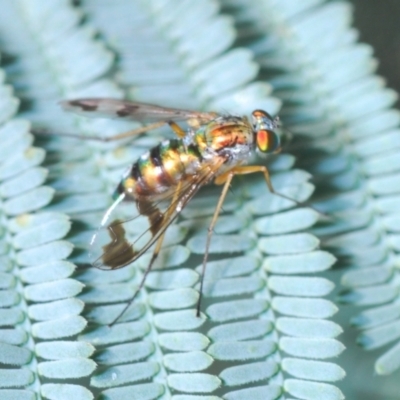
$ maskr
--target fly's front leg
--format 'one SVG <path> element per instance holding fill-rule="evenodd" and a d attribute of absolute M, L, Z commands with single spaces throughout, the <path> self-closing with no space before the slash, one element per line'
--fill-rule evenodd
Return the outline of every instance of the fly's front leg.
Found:
<path fill-rule="evenodd" d="M 271 193 L 276 193 L 273 187 L 270 177 L 268 169 L 264 166 L 239 166 L 232 169 L 220 175 L 215 179 L 214 183 L 218 185 L 225 183 L 226 180 L 229 175 L 239 175 L 250 174 L 258 172 L 262 172 L 266 181 L 268 187 Z"/>
<path fill-rule="evenodd" d="M 285 195 L 275 191 L 273 187 L 267 167 L 263 166 L 238 166 L 227 172 L 217 177 L 214 182 L 216 184 L 223 184 L 227 178 L 228 175 L 241 175 L 250 174 L 254 173 L 259 172 L 263 173 L 265 180 L 270 191 L 273 194 L 293 202 L 298 206 L 304 206 L 304 203 Z M 306 205 L 315 211 L 325 219 L 333 221 L 332 217 L 316 209 L 311 205 Z"/>
<path fill-rule="evenodd" d="M 216 184 L 222 184 L 226 181 L 226 176 L 230 174 L 237 175 L 242 175 L 255 173 L 260 172 L 263 174 L 267 185 L 270 192 L 278 196 L 288 200 L 293 201 L 296 205 L 301 206 L 304 204 L 290 197 L 275 191 L 273 187 L 267 167 L 263 166 L 238 166 L 227 172 L 217 177 L 214 182 Z M 317 209 L 316 211 L 320 213 Z"/>

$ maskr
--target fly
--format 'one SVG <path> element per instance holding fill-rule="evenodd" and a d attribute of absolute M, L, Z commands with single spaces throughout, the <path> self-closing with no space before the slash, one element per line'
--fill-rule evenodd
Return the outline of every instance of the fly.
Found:
<path fill-rule="evenodd" d="M 149 122 L 150 124 L 112 137 L 111 140 L 127 138 L 168 124 L 176 135 L 175 139 L 164 141 L 141 156 L 126 172 L 116 189 L 114 195 L 114 202 L 104 215 L 100 227 L 93 236 L 91 242 L 91 254 L 93 266 L 105 270 L 115 270 L 126 266 L 139 259 L 148 249 L 154 245 L 152 256 L 135 293 L 111 325 L 115 323 L 133 302 L 143 285 L 161 249 L 166 230 L 195 195 L 201 187 L 212 182 L 223 187 L 209 227 L 203 261 L 197 312 L 199 317 L 205 270 L 213 231 L 232 180 L 235 175 L 262 173 L 270 191 L 274 193 L 268 170 L 265 166 L 252 166 L 244 165 L 255 150 L 265 154 L 279 152 L 281 148 L 279 136 L 276 131 L 279 120 L 261 109 L 253 111 L 250 118 L 162 107 L 143 103 L 104 98 L 89 98 L 63 101 L 62 105 L 65 110 L 92 117 L 107 117 Z M 116 215 L 122 203 L 132 203 L 130 218 L 122 219 Z M 186 121 L 189 127 L 186 131 L 176 121 Z"/>

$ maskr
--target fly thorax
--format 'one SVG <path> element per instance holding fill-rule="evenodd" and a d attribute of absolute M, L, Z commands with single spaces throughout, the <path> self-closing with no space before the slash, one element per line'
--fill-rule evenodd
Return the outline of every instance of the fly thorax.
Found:
<path fill-rule="evenodd" d="M 207 146 L 218 154 L 230 159 L 237 160 L 246 160 L 254 146 L 254 139 L 253 130 L 250 124 L 242 118 L 230 116 L 228 117 L 221 117 L 208 124 L 204 134 Z"/>

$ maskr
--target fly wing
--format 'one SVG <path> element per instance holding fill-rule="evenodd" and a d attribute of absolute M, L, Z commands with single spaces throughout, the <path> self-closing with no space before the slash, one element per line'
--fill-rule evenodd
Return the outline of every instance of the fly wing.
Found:
<path fill-rule="evenodd" d="M 86 117 L 105 118 L 120 118 L 143 122 L 152 122 L 194 120 L 198 120 L 202 122 L 208 121 L 216 117 L 216 113 L 205 113 L 187 110 L 163 107 L 144 103 L 108 98 L 81 98 L 83 99 L 65 100 L 60 102 L 63 109 Z"/>
<path fill-rule="evenodd" d="M 107 211 L 99 228 L 92 238 L 90 256 L 93 266 L 106 270 L 112 270 L 121 268 L 135 261 L 151 247 L 160 237 L 202 186 L 213 179 L 225 159 L 221 158 L 205 166 L 191 179 L 177 185 L 177 187 L 170 191 L 161 199 L 156 200 L 150 196 L 139 198 L 134 201 L 124 201 L 123 193 Z"/>

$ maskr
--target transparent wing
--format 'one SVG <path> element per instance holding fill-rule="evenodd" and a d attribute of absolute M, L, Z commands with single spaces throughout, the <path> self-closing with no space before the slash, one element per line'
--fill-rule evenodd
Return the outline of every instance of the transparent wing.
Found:
<path fill-rule="evenodd" d="M 221 158 L 210 164 L 205 165 L 198 174 L 168 191 L 163 197 L 153 197 L 139 198 L 134 201 L 124 201 L 124 195 L 120 196 L 106 212 L 99 228 L 92 238 L 90 256 L 93 266 L 101 269 L 110 270 L 121 268 L 135 261 L 150 248 L 165 231 L 202 186 L 210 181 L 215 177 L 218 170 L 225 160 Z"/>
<path fill-rule="evenodd" d="M 202 122 L 208 121 L 215 118 L 218 114 L 214 113 L 205 113 L 187 110 L 168 108 L 144 103 L 108 98 L 84 98 L 78 99 L 61 101 L 60 104 L 64 110 L 73 112 L 87 117 L 120 118 L 137 121 L 146 122 L 176 121 L 189 120 L 198 120 Z"/>

